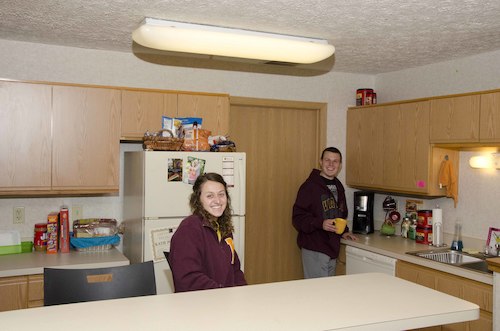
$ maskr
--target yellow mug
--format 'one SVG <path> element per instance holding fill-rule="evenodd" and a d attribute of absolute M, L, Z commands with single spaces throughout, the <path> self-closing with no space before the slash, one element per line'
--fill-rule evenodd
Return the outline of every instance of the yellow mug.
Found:
<path fill-rule="evenodd" d="M 336 227 L 336 233 L 338 234 L 342 234 L 346 228 L 347 222 L 345 219 L 341 218 L 335 218 L 333 222 Z"/>

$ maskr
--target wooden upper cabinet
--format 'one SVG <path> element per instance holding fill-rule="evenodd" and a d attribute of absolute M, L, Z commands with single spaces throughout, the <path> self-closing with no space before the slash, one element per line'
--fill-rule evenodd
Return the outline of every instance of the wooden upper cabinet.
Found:
<path fill-rule="evenodd" d="M 419 193 L 428 193 L 429 188 L 431 147 L 429 143 L 429 101 L 421 101 L 423 102 L 405 103 L 382 107 L 384 116 L 384 135 L 383 140 L 384 176 L 383 180 L 385 188 L 391 188 L 397 190 Z"/>
<path fill-rule="evenodd" d="M 117 191 L 119 184 L 119 152 L 120 128 L 121 91 L 113 89 L 69 86 L 53 86 L 53 139 L 52 190 L 72 190 L 98 192 Z"/>
<path fill-rule="evenodd" d="M 202 128 L 211 131 L 212 135 L 227 135 L 229 131 L 229 97 L 226 96 L 191 94 L 178 94 L 178 117 L 200 117 L 203 119 L 202 124 Z"/>
<path fill-rule="evenodd" d="M 152 92 L 142 91 L 122 90 L 122 97 L 121 130 L 121 135 L 122 139 L 128 139 L 133 140 L 142 139 L 146 131 L 155 132 L 159 131 L 162 127 L 162 116 L 174 117 L 177 116 L 177 93 L 172 93 Z"/>
<path fill-rule="evenodd" d="M 431 143 L 458 143 L 479 142 L 480 102 L 480 95 L 465 95 L 461 96 L 433 99 L 430 101 L 431 105 L 430 116 L 430 139 Z"/>
<path fill-rule="evenodd" d="M 50 189 L 51 181 L 51 87 L 46 85 L 11 82 L 0 82 L 0 130 L 1 134 L 0 145 L 0 170 L 0 191 L 45 190 Z"/>
<path fill-rule="evenodd" d="M 438 174 L 442 162 L 447 156 L 458 172 L 459 158 L 458 151 L 432 146 L 429 141 L 429 120 L 430 104 L 428 100 L 366 107 L 350 108 L 347 113 L 346 170 L 346 183 L 351 186 L 362 189 L 368 189 L 391 192 L 406 193 L 430 196 L 446 196 L 446 190 L 439 187 Z"/>
<path fill-rule="evenodd" d="M 494 93 L 489 93 L 481 94 L 480 119 L 480 142 L 500 142 L 500 92 L 496 92 Z"/>
<path fill-rule="evenodd" d="M 383 183 L 383 134 L 384 118 L 382 109 L 378 107 L 374 108 L 361 108 L 349 109 L 347 113 L 347 129 L 346 150 L 344 171 L 346 171 L 346 183 L 350 185 L 366 187 L 382 187 Z"/>

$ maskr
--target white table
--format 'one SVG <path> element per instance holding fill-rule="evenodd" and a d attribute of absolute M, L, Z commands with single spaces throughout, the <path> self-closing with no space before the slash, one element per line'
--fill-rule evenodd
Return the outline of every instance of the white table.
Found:
<path fill-rule="evenodd" d="M 94 302 L 35 308 L 0 313 L 0 323 L 2 331 L 19 330 L 70 330 L 74 331 L 103 330 L 175 330 L 228 331 L 245 330 L 249 331 L 276 330 L 290 331 L 337 330 L 400 330 L 473 320 L 479 318 L 479 307 L 471 303 L 389 275 L 370 273 L 353 275 L 284 282 L 211 290 Z"/>

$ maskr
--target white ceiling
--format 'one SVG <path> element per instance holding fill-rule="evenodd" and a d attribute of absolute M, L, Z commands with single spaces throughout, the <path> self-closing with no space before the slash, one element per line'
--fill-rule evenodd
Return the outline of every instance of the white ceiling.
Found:
<path fill-rule="evenodd" d="M 133 52 L 131 33 L 145 17 L 238 28 L 326 39 L 336 47 L 336 52 L 331 62 L 335 71 L 372 74 L 394 71 L 483 53 L 500 49 L 500 0 L 316 0 L 215 0 L 209 1 L 177 0 L 1 0 L 0 5 L 0 39 L 4 39 L 96 49 Z"/>

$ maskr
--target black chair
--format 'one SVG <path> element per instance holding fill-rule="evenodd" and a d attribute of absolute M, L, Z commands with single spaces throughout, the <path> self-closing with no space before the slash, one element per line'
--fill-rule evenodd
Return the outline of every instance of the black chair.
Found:
<path fill-rule="evenodd" d="M 133 264 L 123 266 L 103 268 L 83 269 L 66 269 L 44 268 L 44 306 L 72 303 L 101 300 L 150 295 L 156 295 L 156 285 L 153 261 Z"/>
<path fill-rule="evenodd" d="M 171 267 L 169 257 L 170 252 L 166 251 L 164 251 L 164 254 L 167 262 L 171 270 Z"/>

